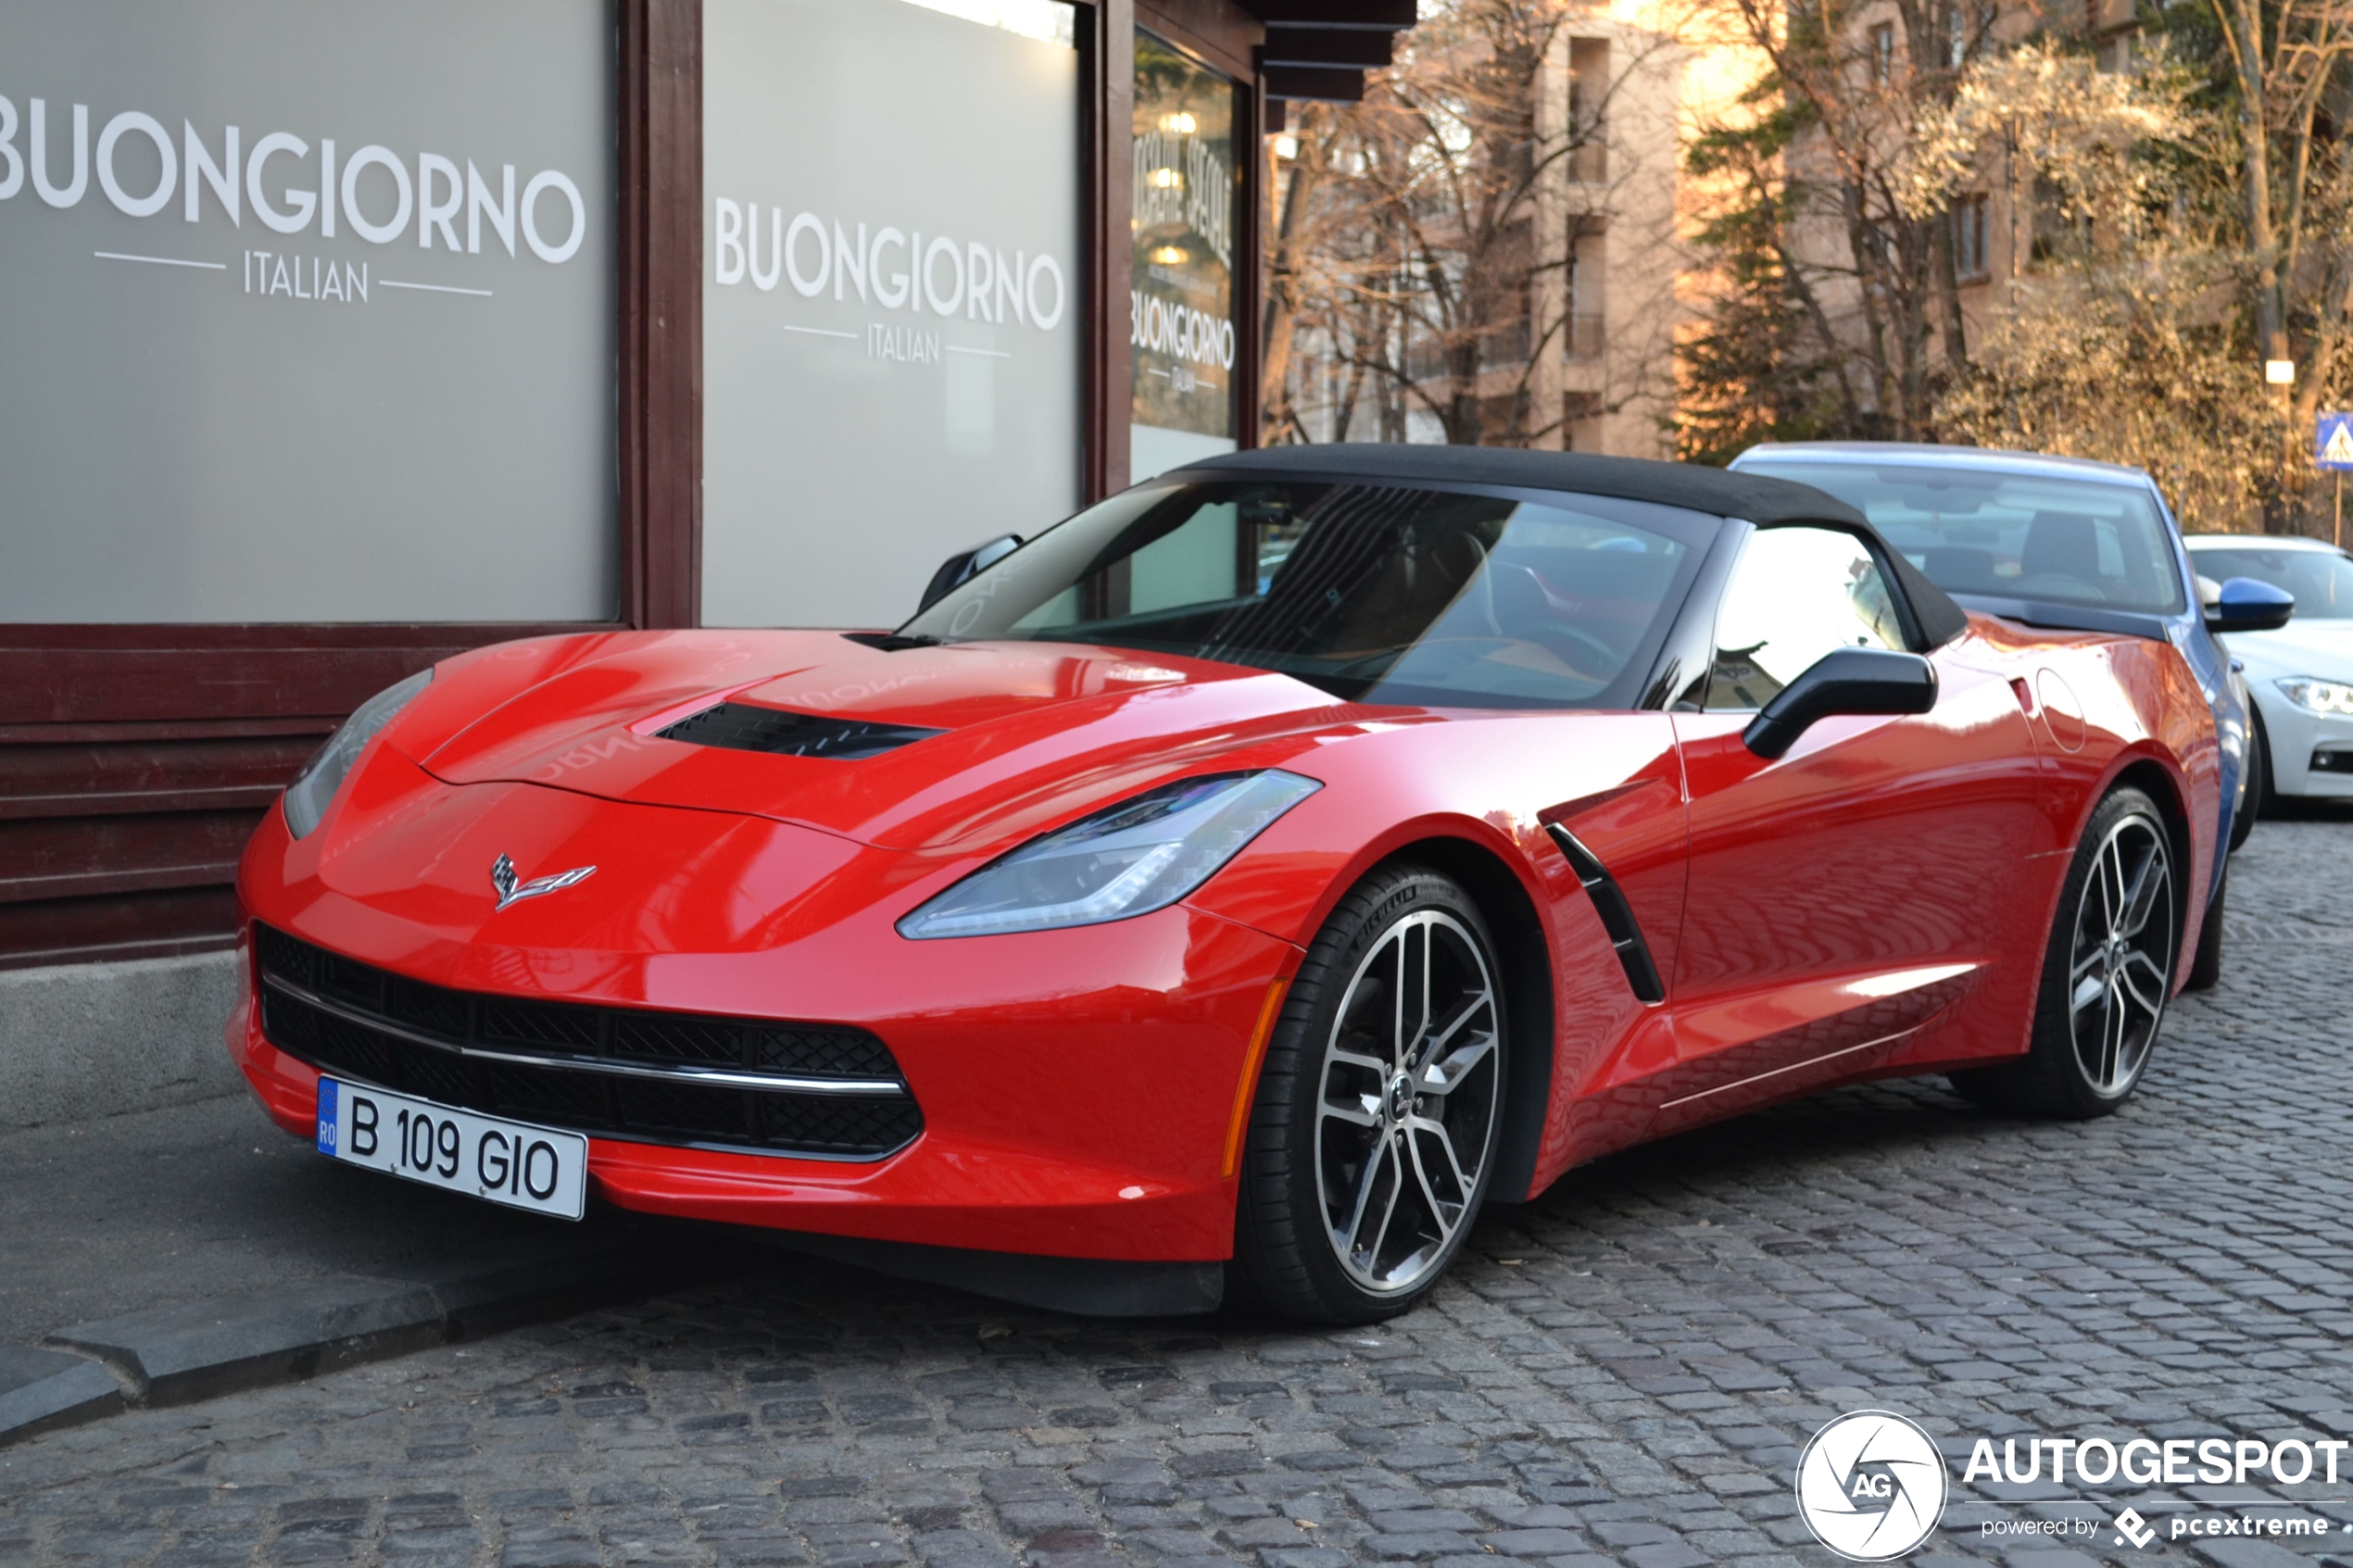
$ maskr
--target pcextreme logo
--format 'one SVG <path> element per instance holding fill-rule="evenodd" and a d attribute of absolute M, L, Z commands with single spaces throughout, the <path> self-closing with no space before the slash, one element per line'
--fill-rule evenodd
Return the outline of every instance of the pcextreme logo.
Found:
<path fill-rule="evenodd" d="M 1948 1472 L 1934 1441 L 1916 1424 L 1891 1411 L 1863 1411 L 1842 1415 L 1818 1430 L 1800 1456 L 1795 1488 L 1800 1515 L 1817 1538 L 1840 1557 L 1874 1563 L 1897 1558 L 1920 1546 L 1939 1526 L 1948 1496 Z"/>

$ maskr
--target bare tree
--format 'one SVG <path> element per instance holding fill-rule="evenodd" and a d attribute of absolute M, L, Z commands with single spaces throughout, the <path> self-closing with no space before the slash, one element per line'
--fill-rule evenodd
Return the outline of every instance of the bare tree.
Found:
<path fill-rule="evenodd" d="M 1614 81 L 1557 129 L 1545 130 L 1538 100 L 1565 25 L 1585 12 L 1563 0 L 1444 0 L 1405 41 L 1398 65 L 1370 77 L 1363 104 L 1315 107 L 1301 113 L 1287 167 L 1276 164 L 1265 366 L 1266 440 L 1304 439 L 1300 403 L 1307 391 L 1296 345 L 1302 332 L 1315 340 L 1344 382 L 1319 398 L 1343 433 L 1366 400 L 1378 408 L 1382 439 L 1402 438 L 1408 411 L 1428 415 L 1450 444 L 1529 444 L 1560 430 L 1560 408 L 1539 408 L 1533 395 L 1546 354 L 1559 355 L 1568 309 L 1541 281 L 1560 274 L 1565 259 L 1537 229 L 1541 190 L 1558 187 L 1565 163 L 1600 140 Z M 1604 186 L 1588 197 L 1597 210 L 1609 199 Z"/>
<path fill-rule="evenodd" d="M 1862 0 L 1723 0 L 1717 16 L 1768 61 L 1770 69 L 1737 116 L 1703 127 L 1692 142 L 1688 168 L 1715 181 L 1720 197 L 1700 237 L 1718 257 L 1715 308 L 1682 357 L 1687 399 L 1697 418 L 1685 418 L 1680 444 L 1689 455 L 1711 455 L 1743 422 L 1730 400 L 1743 385 L 1775 386 L 1793 397 L 1793 433 L 1923 440 L 1932 434 L 1936 396 L 1969 370 L 1969 342 L 1955 265 L 1950 203 L 1919 204 L 1909 167 L 1921 123 L 1949 107 L 1965 62 L 1985 50 L 2000 13 L 1990 0 L 1896 0 L 1894 21 L 1866 26 Z M 1787 376 L 1791 353 L 1805 373 Z"/>

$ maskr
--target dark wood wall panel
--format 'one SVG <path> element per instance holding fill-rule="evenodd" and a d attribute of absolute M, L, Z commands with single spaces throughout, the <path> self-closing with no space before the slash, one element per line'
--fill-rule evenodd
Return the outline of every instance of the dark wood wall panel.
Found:
<path fill-rule="evenodd" d="M 1130 414 L 1132 406 L 1129 297 L 1132 260 L 1133 169 L 1129 140 L 1133 113 L 1135 7 L 1131 0 L 1098 0 L 1078 14 L 1081 56 L 1087 292 L 1091 307 L 1084 325 L 1084 499 L 1089 504 L 1127 487 L 1131 467 Z"/>
<path fill-rule="evenodd" d="M 484 643 L 580 627 L 505 624 L 398 626 L 0 626 L 0 967 L 188 953 L 227 946 L 234 937 L 233 873 L 243 846 L 279 792 L 325 736 L 365 697 L 428 664 Z"/>
<path fill-rule="evenodd" d="M 67 811 L 87 818 L 145 812 L 241 809 L 264 808 L 318 743 L 324 721 L 305 721 L 265 733 L 213 738 L 82 741 L 38 738 L 0 746 L 0 822 L 51 818 Z"/>
<path fill-rule="evenodd" d="M 1252 50 L 1264 41 L 1265 24 L 1232 0 L 1133 0 L 1135 23 L 1201 56 L 1205 62 L 1246 83 L 1253 77 Z M 1237 162 L 1244 161 L 1247 152 L 1237 136 Z"/>
<path fill-rule="evenodd" d="M 619 481 L 623 526 L 623 620 L 643 628 L 698 625 L 701 577 L 701 0 L 623 0 L 621 71 L 622 359 L 619 368 L 621 429 Z"/>
<path fill-rule="evenodd" d="M 14 968 L 57 963 L 169 957 L 222 949 L 231 945 L 236 918 L 233 893 L 226 884 L 160 890 L 133 896 L 0 903 L 0 967 Z"/>

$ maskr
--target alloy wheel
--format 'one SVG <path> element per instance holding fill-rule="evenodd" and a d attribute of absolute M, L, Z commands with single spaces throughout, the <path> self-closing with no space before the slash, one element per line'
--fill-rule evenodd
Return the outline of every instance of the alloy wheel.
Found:
<path fill-rule="evenodd" d="M 2116 822 L 2095 854 L 2079 903 L 2070 969 L 2069 1014 L 2072 1043 L 2084 1084 L 2103 1099 L 2120 1097 L 2136 1082 L 2157 1035 L 2169 990 L 2175 917 L 2170 851 L 2161 826 L 2136 813 Z"/>
<path fill-rule="evenodd" d="M 1327 1238 L 1343 1270 L 1363 1289 L 1385 1296 L 1411 1291 L 1449 1261 L 1457 1232 L 1471 1218 L 1496 1135 L 1502 1060 L 1495 983 L 1480 944 L 1465 925 L 1442 910 L 1424 909 L 1397 919 L 1371 946 L 1349 983 L 1324 1052 L 1315 1133 L 1318 1191 Z"/>

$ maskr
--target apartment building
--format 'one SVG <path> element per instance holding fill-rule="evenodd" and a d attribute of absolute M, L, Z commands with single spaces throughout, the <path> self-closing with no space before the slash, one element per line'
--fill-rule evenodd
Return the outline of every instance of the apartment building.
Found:
<path fill-rule="evenodd" d="M 1380 342 L 1344 341 L 1347 332 L 1304 330 L 1292 353 L 1288 412 L 1297 422 L 1270 439 L 1465 441 L 1660 458 L 1670 452 L 1677 334 L 1692 317 L 1688 236 L 1694 194 L 1680 162 L 1692 130 L 1728 110 L 1763 69 L 1757 53 L 1706 25 L 1703 11 L 1683 0 L 1573 0 L 1545 40 L 1526 107 L 1534 132 L 1527 145 L 1464 156 L 1516 159 L 1529 186 L 1513 196 L 1510 232 L 1475 241 L 1481 251 L 1452 282 L 1478 295 L 1468 319 L 1433 327 L 1428 310 L 1403 307 Z M 1275 142 L 1277 165 L 1298 152 L 1293 136 Z M 1411 292 L 1416 285 L 1372 278 L 1358 286 Z M 1365 361 L 1394 368 L 1363 374 Z"/>

